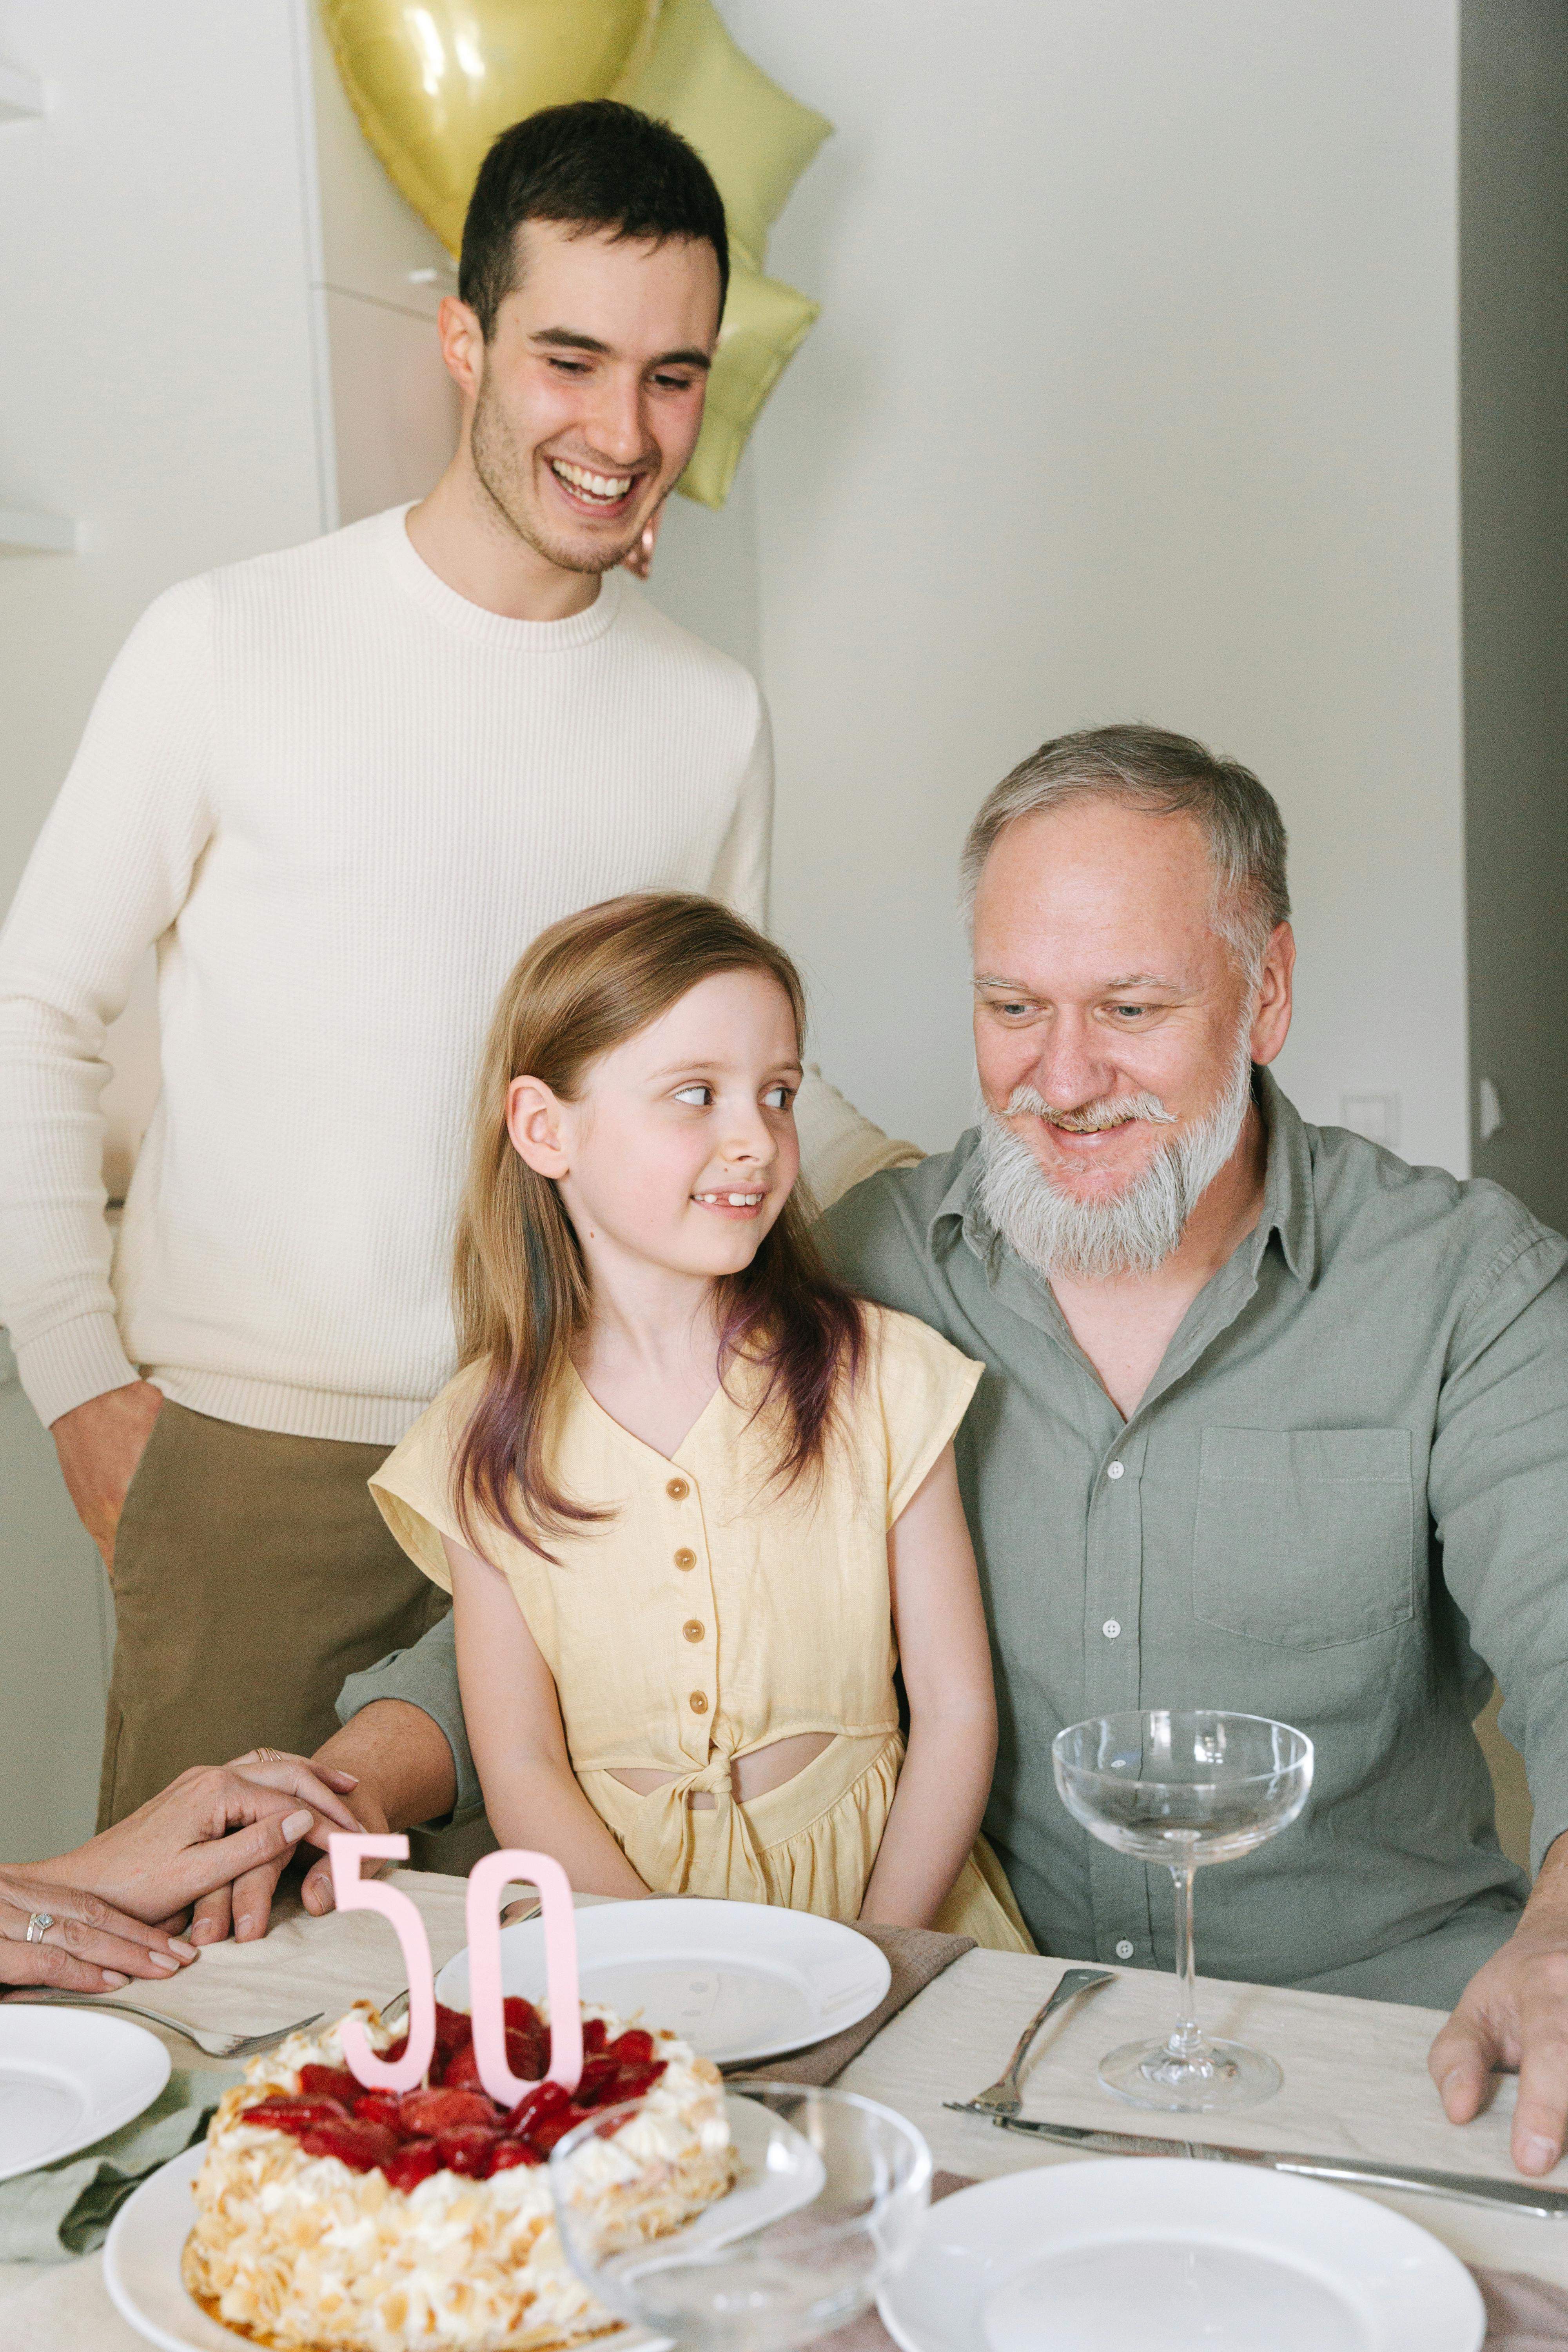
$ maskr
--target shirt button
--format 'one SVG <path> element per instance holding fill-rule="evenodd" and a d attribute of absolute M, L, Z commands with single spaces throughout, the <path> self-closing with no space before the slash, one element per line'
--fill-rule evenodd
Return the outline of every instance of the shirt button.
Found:
<path fill-rule="evenodd" d="M 689 1643 L 700 1643 L 705 1638 L 705 1628 L 701 1621 L 690 1620 L 684 1624 L 683 1629 L 684 1638 Z"/>
<path fill-rule="evenodd" d="M 1124 1474 L 1125 1465 L 1120 1461 L 1114 1461 L 1108 1465 L 1107 1475 L 1111 1481 L 1120 1480 Z"/>
<path fill-rule="evenodd" d="M 697 1554 L 689 1548 L 682 1548 L 675 1552 L 673 1556 L 675 1567 L 682 1570 L 690 1570 L 697 1566 Z"/>
<path fill-rule="evenodd" d="M 707 1711 L 709 1702 L 705 1694 L 699 1690 L 689 1694 L 689 1704 L 691 1711 L 700 1715 Z"/>
<path fill-rule="evenodd" d="M 666 1492 L 669 1498 L 677 1502 L 685 1500 L 689 1492 L 689 1483 L 681 1478 L 676 1477 L 668 1481 Z"/>
<path fill-rule="evenodd" d="M 1131 1958 L 1134 1955 L 1135 1948 L 1131 1940 L 1124 1937 L 1117 1942 L 1114 1948 L 1115 1957 L 1124 1961 Z"/>
<path fill-rule="evenodd" d="M 1121 1629 L 1120 1622 L 1112 1618 L 1105 1620 L 1102 1625 L 1102 1633 L 1109 1641 L 1119 1638 Z"/>

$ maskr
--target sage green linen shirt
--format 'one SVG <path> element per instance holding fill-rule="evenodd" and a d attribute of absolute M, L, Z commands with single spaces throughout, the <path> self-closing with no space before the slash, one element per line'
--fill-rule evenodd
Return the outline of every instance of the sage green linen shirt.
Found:
<path fill-rule="evenodd" d="M 1507 1697 L 1502 1727 L 1524 1752 L 1536 1808 L 1536 1858 L 1568 1821 L 1568 1246 L 1498 1187 L 1409 1166 L 1352 1134 L 1309 1127 L 1263 1072 L 1256 1087 L 1269 1134 L 1261 1221 L 1192 1305 L 1139 1407 L 1125 1423 L 1077 1345 L 1048 1286 L 1001 1242 L 979 1206 L 979 1139 L 972 1130 L 948 1156 L 870 1179 L 829 1212 L 824 1229 L 843 1274 L 873 1297 L 920 1316 L 987 1367 L 956 1446 L 990 1623 L 1002 1732 L 987 1829 L 1041 1947 L 1057 1954 L 1172 1967 L 1171 1879 L 1093 1841 L 1065 1811 L 1054 1788 L 1049 1743 L 1061 1727 L 1098 1713 L 1157 1706 L 1237 1708 L 1292 1722 L 1315 1741 L 1315 1782 L 1303 1817 L 1253 1855 L 1201 1873 L 1195 1915 L 1204 1972 L 1447 2006 L 1515 1923 L 1527 1885 L 1497 1845 L 1489 1777 L 1471 1725 L 1494 1670 Z"/>
<path fill-rule="evenodd" d="M 1264 1072 L 1256 1087 L 1269 1134 L 1260 1223 L 1194 1302 L 1138 1409 L 1125 1423 L 1071 1336 L 1047 1286 L 1001 1243 L 978 1206 L 978 1139 L 972 1130 L 949 1154 L 870 1178 L 834 1207 L 822 1228 L 843 1273 L 871 1297 L 920 1316 L 987 1369 L 956 1443 L 992 1634 L 1002 1738 L 986 1826 L 1042 1948 L 1062 1955 L 1168 1969 L 1173 1964 L 1170 1879 L 1092 1842 L 1056 1796 L 1049 1743 L 1063 1725 L 1117 1708 L 1227 1706 L 1287 1719 L 1314 1738 L 1317 1775 L 1304 1816 L 1256 1854 L 1202 1873 L 1195 1917 L 1204 1972 L 1447 2007 L 1515 1923 L 1527 1884 L 1497 1846 L 1489 1772 L 1470 1727 L 1494 1670 L 1506 1696 L 1502 1727 L 1525 1754 L 1534 1801 L 1537 1859 L 1568 1821 L 1568 1246 L 1499 1187 L 1407 1165 L 1351 1133 L 1308 1127 Z M 459 1769 L 458 1815 L 479 1808 L 447 1623 L 344 1687 L 341 1714 L 385 1696 L 412 1699 L 442 1724 Z"/>

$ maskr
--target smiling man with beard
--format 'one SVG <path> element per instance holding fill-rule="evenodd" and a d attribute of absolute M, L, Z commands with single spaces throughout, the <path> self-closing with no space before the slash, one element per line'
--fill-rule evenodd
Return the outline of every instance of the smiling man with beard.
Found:
<path fill-rule="evenodd" d="M 1476 2112 L 1494 2064 L 1521 2069 L 1513 2155 L 1531 2173 L 1558 2160 L 1568 2099 L 1568 1245 L 1497 1187 L 1410 1166 L 1351 1133 L 1306 1125 L 1268 1074 L 1289 1028 L 1293 958 L 1280 814 L 1255 776 L 1182 737 L 1124 726 L 1049 742 L 995 789 L 971 830 L 963 866 L 973 921 L 979 1123 L 949 1154 L 862 1183 L 826 1220 L 839 1267 L 874 1297 L 921 1316 L 989 1370 L 958 1439 L 959 1468 L 992 1628 L 1002 1738 L 987 1829 L 1042 1949 L 1104 1961 L 1173 1967 L 1165 1877 L 1089 1840 L 1056 1798 L 1049 1743 L 1066 1723 L 1118 1708 L 1229 1707 L 1289 1720 L 1317 1743 L 1310 1804 L 1292 1831 L 1205 1883 L 1200 1960 L 1207 1973 L 1454 2008 L 1430 2061 L 1451 2119 Z M 1491 1669 L 1505 1692 L 1504 1726 L 1525 1753 L 1535 1805 L 1535 1890 L 1499 1851 L 1489 1775 L 1472 1727 Z"/>

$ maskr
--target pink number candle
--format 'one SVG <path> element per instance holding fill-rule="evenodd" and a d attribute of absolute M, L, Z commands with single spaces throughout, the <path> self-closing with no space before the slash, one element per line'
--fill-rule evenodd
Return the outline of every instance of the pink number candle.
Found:
<path fill-rule="evenodd" d="M 339 2036 L 344 2062 L 356 2079 L 367 2087 L 402 2094 L 423 2082 L 435 2048 L 436 2008 L 432 1959 L 423 1920 L 412 1899 L 398 1890 L 360 1874 L 360 1858 L 403 1861 L 409 1855 L 407 1836 L 332 1833 L 328 1842 L 335 1903 L 339 1911 L 373 1910 L 388 1919 L 398 1937 L 408 1981 L 408 2037 L 404 2057 L 392 2063 L 375 2056 L 358 2019 L 344 2020 Z"/>
<path fill-rule="evenodd" d="M 485 2089 L 498 2103 L 510 2108 L 538 2085 L 513 2075 L 506 2060 L 499 1909 L 502 1888 L 513 1880 L 534 1884 L 542 1898 L 551 2032 L 551 2061 L 548 2076 L 569 2092 L 576 2088 L 584 2066 L 577 1949 L 572 1892 L 563 1865 L 548 1854 L 513 1849 L 485 1856 L 469 1873 L 467 1900 L 469 1999 L 477 2066 Z"/>

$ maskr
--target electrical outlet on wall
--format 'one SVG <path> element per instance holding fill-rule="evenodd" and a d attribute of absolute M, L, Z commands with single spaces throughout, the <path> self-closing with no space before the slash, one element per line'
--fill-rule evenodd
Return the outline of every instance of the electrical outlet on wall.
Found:
<path fill-rule="evenodd" d="M 1397 1149 L 1399 1138 L 1399 1096 L 1395 1093 L 1379 1094 L 1346 1094 L 1342 1097 L 1342 1123 L 1343 1127 L 1384 1148 Z"/>

